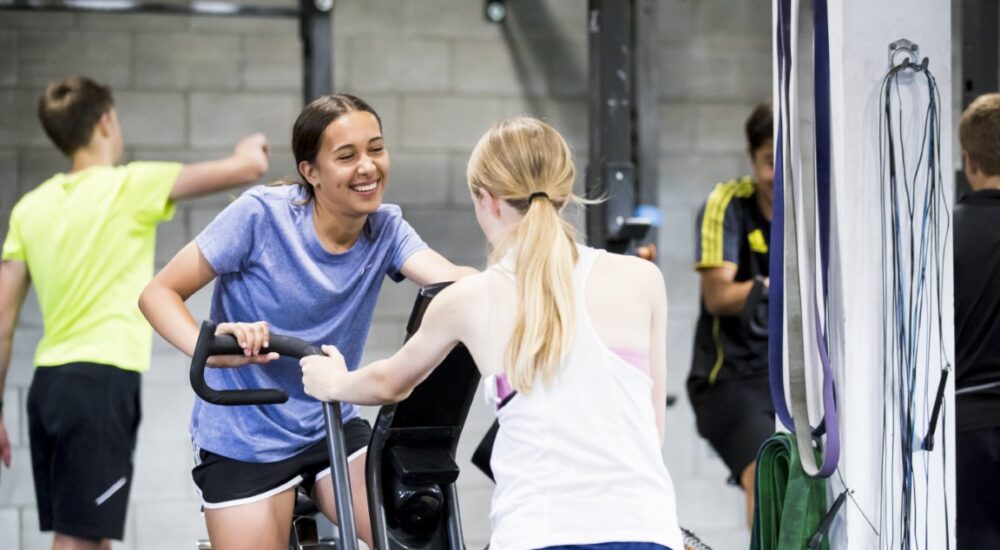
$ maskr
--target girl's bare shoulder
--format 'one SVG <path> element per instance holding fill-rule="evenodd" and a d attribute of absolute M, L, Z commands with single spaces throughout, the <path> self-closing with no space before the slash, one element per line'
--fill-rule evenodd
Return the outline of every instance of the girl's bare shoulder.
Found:
<path fill-rule="evenodd" d="M 610 253 L 606 253 L 599 256 L 593 267 L 593 273 L 600 283 L 622 287 L 639 285 L 644 290 L 650 290 L 658 286 L 664 286 L 662 273 L 657 265 L 651 261 L 633 256 Z"/>

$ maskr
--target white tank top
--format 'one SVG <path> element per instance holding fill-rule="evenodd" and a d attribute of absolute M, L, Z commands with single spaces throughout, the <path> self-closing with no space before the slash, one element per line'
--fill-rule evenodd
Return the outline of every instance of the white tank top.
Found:
<path fill-rule="evenodd" d="M 497 483 L 491 505 L 491 550 L 526 550 L 558 545 L 616 542 L 654 542 L 676 550 L 684 550 L 677 518 L 673 485 L 662 458 L 651 395 L 652 380 L 601 342 L 589 318 L 585 301 L 586 282 L 594 262 L 603 251 L 580 246 L 580 258 L 574 270 L 577 319 L 575 339 L 553 382 L 547 385 L 537 380 L 530 395 L 516 394 L 497 413 L 500 425 L 490 463 Z"/>

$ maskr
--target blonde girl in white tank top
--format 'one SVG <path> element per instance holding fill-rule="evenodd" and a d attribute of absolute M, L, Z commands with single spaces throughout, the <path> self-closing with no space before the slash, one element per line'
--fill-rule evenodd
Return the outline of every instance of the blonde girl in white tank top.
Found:
<path fill-rule="evenodd" d="M 498 377 L 514 394 L 498 412 L 500 427 L 491 463 L 497 482 L 491 513 L 491 550 L 513 550 L 566 547 L 611 550 L 683 549 L 672 483 L 660 455 L 664 437 L 666 390 L 666 293 L 662 276 L 654 264 L 636 258 L 604 253 L 576 244 L 574 229 L 559 215 L 569 202 L 581 202 L 572 192 L 575 171 L 569 148 L 560 134 L 543 121 L 517 117 L 497 124 L 484 135 L 471 155 L 467 176 L 477 219 L 493 248 L 491 269 L 456 281 L 431 301 L 418 332 L 393 356 L 349 373 L 335 347 L 323 346 L 328 357 L 313 356 L 302 359 L 304 391 L 319 399 L 373 405 L 402 401 L 460 341 L 467 347 L 484 377 Z"/>

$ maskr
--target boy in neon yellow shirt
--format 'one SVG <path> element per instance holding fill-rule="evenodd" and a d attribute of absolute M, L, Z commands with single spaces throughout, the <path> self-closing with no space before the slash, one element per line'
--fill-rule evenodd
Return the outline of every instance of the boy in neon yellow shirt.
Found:
<path fill-rule="evenodd" d="M 44 322 L 44 333 L 35 353 L 36 370 L 28 396 L 29 435 L 41 531 L 54 531 L 53 548 L 110 548 L 110 539 L 122 539 L 132 472 L 132 458 L 140 415 L 140 373 L 148 369 L 152 332 L 137 307 L 138 296 L 152 275 L 156 225 L 173 217 L 175 200 L 209 193 L 256 181 L 267 169 L 267 140 L 259 133 L 242 139 L 228 158 L 187 165 L 157 162 L 134 162 L 119 166 L 124 141 L 110 89 L 83 77 L 71 77 L 49 84 L 39 102 L 39 117 L 49 137 L 72 161 L 71 171 L 53 176 L 18 201 L 11 214 L 0 267 L 0 397 L 4 388 L 18 315 L 30 282 L 34 281 Z M 0 459 L 10 467 L 10 444 L 0 412 Z"/>

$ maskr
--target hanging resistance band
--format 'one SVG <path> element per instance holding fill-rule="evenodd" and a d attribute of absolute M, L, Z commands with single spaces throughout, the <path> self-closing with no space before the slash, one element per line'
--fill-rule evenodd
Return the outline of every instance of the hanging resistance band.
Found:
<path fill-rule="evenodd" d="M 822 524 L 826 510 L 826 497 L 825 482 L 821 479 L 805 475 L 793 436 L 787 433 L 780 432 L 771 436 L 762 446 L 757 455 L 757 482 L 754 488 L 756 494 L 750 550 L 775 550 L 828 549 L 829 544 L 821 535 L 817 538 L 817 531 Z M 817 543 L 811 544 L 815 538 Z"/>
<path fill-rule="evenodd" d="M 771 300 L 769 306 L 769 377 L 772 397 L 778 417 L 787 428 L 794 432 L 803 469 L 810 476 L 828 477 L 836 470 L 840 452 L 839 425 L 833 377 L 828 353 L 826 328 L 826 303 L 828 291 L 831 168 L 829 65 L 829 42 L 826 0 L 813 0 L 814 24 L 814 66 L 816 146 L 816 180 L 801 176 L 798 133 L 797 44 L 798 0 L 776 0 L 776 46 L 778 87 L 775 107 L 777 123 L 773 218 L 771 233 Z M 806 366 L 817 362 L 822 368 L 823 421 L 814 430 L 809 423 Z M 786 403 L 784 388 L 784 350 L 787 343 L 791 414 Z M 825 434 L 822 465 L 817 465 L 813 451 L 813 437 Z M 805 224 L 804 213 L 807 198 L 813 200 L 816 216 L 812 226 Z M 810 241 L 819 253 L 810 253 Z M 817 282 L 817 263 L 820 275 Z"/>

